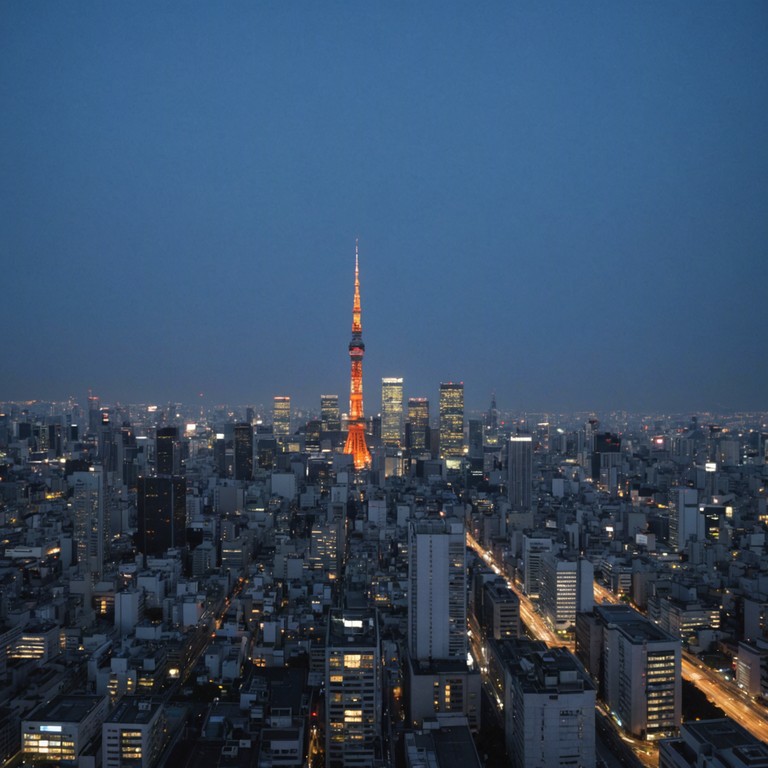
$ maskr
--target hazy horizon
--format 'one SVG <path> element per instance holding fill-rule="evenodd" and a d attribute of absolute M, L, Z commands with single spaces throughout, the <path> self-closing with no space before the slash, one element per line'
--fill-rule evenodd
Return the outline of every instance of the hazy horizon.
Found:
<path fill-rule="evenodd" d="M 38 4 L 5 2 L 0 13 L 0 246 L 3 260 L 5 329 L 0 396 L 2 400 L 81 398 L 88 387 L 108 401 L 193 401 L 201 391 L 214 402 L 267 403 L 278 393 L 309 405 L 328 391 L 347 401 L 355 239 L 360 240 L 365 412 L 379 410 L 381 377 L 403 376 L 406 396 L 426 396 L 436 405 L 440 381 L 465 381 L 467 409 L 487 408 L 492 390 L 505 408 L 533 411 L 612 410 L 667 412 L 767 409 L 768 358 L 759 351 L 768 274 L 768 5 L 760 2 L 657 5 L 626 2 L 550 3 L 293 4 L 209 3 Z"/>

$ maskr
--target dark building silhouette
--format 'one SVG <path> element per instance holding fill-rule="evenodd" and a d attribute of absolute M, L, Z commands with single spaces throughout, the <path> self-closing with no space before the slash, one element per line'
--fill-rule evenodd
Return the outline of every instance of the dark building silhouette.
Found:
<path fill-rule="evenodd" d="M 619 454 L 621 447 L 621 438 L 617 435 L 607 432 L 594 434 L 594 447 L 591 459 L 592 478 L 596 481 L 600 480 L 601 469 L 610 463 L 610 457 L 606 458 L 606 454 Z"/>
<path fill-rule="evenodd" d="M 155 463 L 157 475 L 177 475 L 181 474 L 181 452 L 178 427 L 171 426 L 156 429 Z"/>
<path fill-rule="evenodd" d="M 305 433 L 305 444 L 307 452 L 318 452 L 320 449 L 321 440 L 322 422 L 319 420 L 311 420 L 307 422 Z"/>
<path fill-rule="evenodd" d="M 145 556 L 162 556 L 168 548 L 183 548 L 186 544 L 186 479 L 179 476 L 165 476 L 163 477 L 139 477 L 138 482 L 138 494 L 137 498 L 138 514 L 137 549 Z"/>
<path fill-rule="evenodd" d="M 431 437 L 429 423 L 429 402 L 427 398 L 419 397 L 410 397 L 408 400 L 408 408 L 406 428 L 406 447 L 414 451 L 423 451 L 429 449 Z"/>
<path fill-rule="evenodd" d="M 253 428 L 251 424 L 247 423 L 235 424 L 234 431 L 234 476 L 236 480 L 242 480 L 249 481 L 253 479 Z"/>
<path fill-rule="evenodd" d="M 222 478 L 227 476 L 227 459 L 226 440 L 223 433 L 217 433 L 213 447 L 214 466 L 216 473 Z"/>
<path fill-rule="evenodd" d="M 116 431 L 110 419 L 110 412 L 104 408 L 101 412 L 101 419 L 98 431 L 98 458 L 106 472 L 112 472 L 117 470 L 117 440 Z"/>

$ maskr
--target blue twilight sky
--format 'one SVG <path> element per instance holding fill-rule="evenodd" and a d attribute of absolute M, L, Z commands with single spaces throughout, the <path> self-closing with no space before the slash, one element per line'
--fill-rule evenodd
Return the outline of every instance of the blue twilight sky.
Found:
<path fill-rule="evenodd" d="M 360 238 L 366 412 L 379 411 L 381 376 L 404 376 L 406 396 L 437 398 L 439 381 L 464 380 L 468 408 L 486 408 L 494 389 L 500 409 L 575 409 L 686 410 L 768 408 L 768 357 L 765 350 L 768 291 L 768 4 L 764 2 L 252 2 L 50 2 L 4 0 L 0 7 L 0 258 L 4 330 L 0 365 L 0 399 L 80 397 L 91 387 L 105 402 L 192 400 L 202 391 L 209 402 L 269 403 L 276 393 L 313 408 L 326 391 L 347 399 L 355 237 Z"/>

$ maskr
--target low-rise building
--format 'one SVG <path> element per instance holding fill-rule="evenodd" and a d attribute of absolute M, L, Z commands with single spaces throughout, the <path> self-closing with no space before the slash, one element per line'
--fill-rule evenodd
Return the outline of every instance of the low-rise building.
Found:
<path fill-rule="evenodd" d="M 24 763 L 74 764 L 83 753 L 95 749 L 94 744 L 101 732 L 101 728 L 107 714 L 108 700 L 107 696 L 87 695 L 61 695 L 35 709 L 22 723 L 22 752 Z"/>

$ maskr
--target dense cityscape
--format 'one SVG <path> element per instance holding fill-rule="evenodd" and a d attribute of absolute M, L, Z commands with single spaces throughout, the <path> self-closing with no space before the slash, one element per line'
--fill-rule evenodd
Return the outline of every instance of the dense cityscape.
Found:
<path fill-rule="evenodd" d="M 517 413 L 490 394 L 487 411 L 465 412 L 463 382 L 440 382 L 436 409 L 424 392 L 409 396 L 403 377 L 384 377 L 372 398 L 381 410 L 365 416 L 360 278 L 356 255 L 353 299 L 349 412 L 342 412 L 342 394 L 319 394 L 315 406 L 294 407 L 287 393 L 266 405 L 112 404 L 91 391 L 82 400 L 5 402 L 0 411 L 0 681 L 0 757 L 5 765 L 369 768 L 691 766 L 755 766 L 768 764 L 768 553 L 766 549 L 768 413 Z"/>
<path fill-rule="evenodd" d="M 0 768 L 768 768 L 768 355 L 760 352 L 768 279 L 768 7 L 766 0 L 400 1 L 132 0 L 128 2 L 3 0 L 0 7 L 0 249 L 3 330 L 0 384 Z"/>

